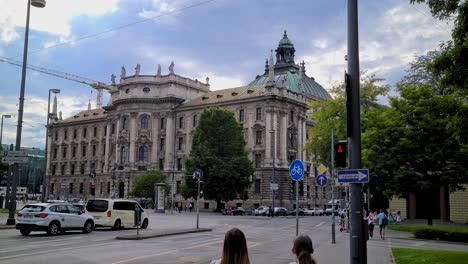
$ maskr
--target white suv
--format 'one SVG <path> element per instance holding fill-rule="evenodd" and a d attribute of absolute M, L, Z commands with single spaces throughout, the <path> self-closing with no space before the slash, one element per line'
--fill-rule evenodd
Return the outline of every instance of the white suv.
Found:
<path fill-rule="evenodd" d="M 122 229 L 124 227 L 136 227 L 138 223 L 135 223 L 135 211 L 141 211 L 141 222 L 140 227 L 145 230 L 148 226 L 149 222 L 147 213 L 136 201 L 120 199 L 114 199 L 96 198 L 88 200 L 88 201 L 85 207 L 85 212 L 93 215 L 97 227 L 111 227 L 116 230 Z"/>
<path fill-rule="evenodd" d="M 81 230 L 85 233 L 90 233 L 94 228 L 94 217 L 88 214 L 84 214 L 79 210 L 70 204 L 66 203 L 37 203 L 35 204 L 30 204 L 26 205 L 17 213 L 16 224 L 16 229 L 20 230 L 21 234 L 25 235 L 29 235 L 31 231 L 45 231 L 50 235 L 56 235 L 67 230 Z"/>

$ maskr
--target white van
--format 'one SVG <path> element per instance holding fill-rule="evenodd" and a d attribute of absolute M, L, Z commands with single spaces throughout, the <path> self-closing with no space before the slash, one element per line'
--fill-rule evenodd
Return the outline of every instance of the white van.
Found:
<path fill-rule="evenodd" d="M 96 198 L 88 200 L 85 207 L 85 212 L 93 216 L 96 227 L 111 227 L 116 230 L 120 229 L 124 227 L 135 227 L 135 221 L 134 216 L 136 208 L 139 208 L 141 212 L 141 228 L 146 229 L 149 223 L 147 212 L 146 213 L 137 202 L 132 200 Z"/>

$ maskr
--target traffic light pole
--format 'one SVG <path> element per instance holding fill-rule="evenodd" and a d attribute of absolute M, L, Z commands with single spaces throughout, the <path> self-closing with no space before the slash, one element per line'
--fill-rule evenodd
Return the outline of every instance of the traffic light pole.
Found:
<path fill-rule="evenodd" d="M 332 123 L 331 134 L 331 164 L 330 168 L 331 180 L 331 189 L 332 209 L 332 240 L 331 244 L 336 244 L 335 237 L 335 206 L 334 187 L 335 183 L 334 178 L 334 150 L 333 152 L 334 146 L 334 128 Z"/>
<path fill-rule="evenodd" d="M 197 213 L 196 228 L 199 229 L 199 207 L 200 191 L 200 178 L 198 178 L 197 183 L 198 186 L 197 191 L 197 200 L 196 205 L 197 209 Z"/>
<path fill-rule="evenodd" d="M 348 62 L 348 73 L 351 92 L 351 98 L 347 98 L 351 101 L 351 113 L 352 121 L 348 120 L 351 124 L 351 135 L 349 139 L 350 161 L 350 169 L 361 169 L 361 144 L 360 113 L 359 58 L 358 23 L 358 5 L 357 0 L 348 0 L 348 11 L 347 15 L 348 19 L 347 27 L 348 27 L 348 48 L 347 52 Z M 361 183 L 350 183 L 350 209 L 349 213 L 350 217 L 350 264 L 366 264 L 367 260 L 366 241 L 363 235 L 362 191 Z"/>

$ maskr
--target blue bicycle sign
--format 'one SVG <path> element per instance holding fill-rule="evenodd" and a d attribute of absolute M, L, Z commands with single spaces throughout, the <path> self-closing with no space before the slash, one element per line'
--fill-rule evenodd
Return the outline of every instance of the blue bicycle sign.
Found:
<path fill-rule="evenodd" d="M 291 178 L 296 181 L 298 181 L 303 178 L 304 172 L 304 166 L 301 160 L 297 160 L 296 158 L 291 164 L 289 169 Z"/>

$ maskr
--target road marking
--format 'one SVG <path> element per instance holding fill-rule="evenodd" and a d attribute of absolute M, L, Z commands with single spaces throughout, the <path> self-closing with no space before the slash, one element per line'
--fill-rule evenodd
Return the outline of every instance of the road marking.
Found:
<path fill-rule="evenodd" d="M 322 225 L 326 223 L 324 222 L 322 222 L 314 226 L 314 228 L 322 226 Z"/>

